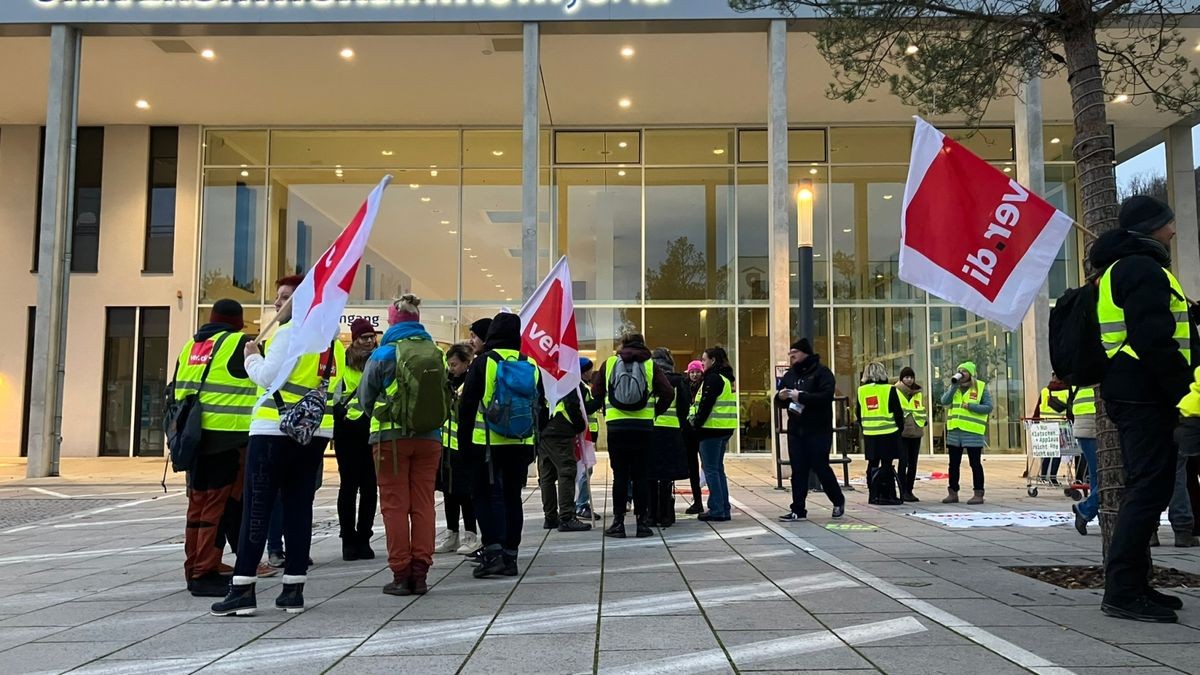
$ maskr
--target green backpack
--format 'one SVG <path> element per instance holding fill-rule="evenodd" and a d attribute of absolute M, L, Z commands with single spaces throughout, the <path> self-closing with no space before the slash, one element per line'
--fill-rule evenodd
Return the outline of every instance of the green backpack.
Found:
<path fill-rule="evenodd" d="M 390 424 L 406 436 L 430 433 L 441 429 L 448 418 L 450 410 L 450 394 L 446 385 L 447 377 L 444 355 L 434 342 L 418 337 L 398 341 L 395 346 L 396 355 L 395 392 L 388 396 L 385 405 L 376 408 L 375 416 L 381 423 Z"/>

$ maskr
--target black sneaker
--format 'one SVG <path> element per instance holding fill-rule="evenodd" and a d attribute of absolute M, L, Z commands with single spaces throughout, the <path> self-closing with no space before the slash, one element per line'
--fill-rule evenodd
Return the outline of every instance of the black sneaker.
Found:
<path fill-rule="evenodd" d="M 498 575 L 503 573 L 505 569 L 505 562 L 502 554 L 489 552 L 485 554 L 483 562 L 473 570 L 473 576 L 478 579 Z"/>
<path fill-rule="evenodd" d="M 1102 602 L 1102 610 L 1104 614 L 1118 618 L 1137 621 L 1159 623 L 1175 623 L 1179 620 L 1175 611 L 1152 602 L 1148 597 L 1142 596 L 1129 601 L 1118 603 L 1106 601 Z"/>
<path fill-rule="evenodd" d="M 700 521 L 709 522 L 727 522 L 731 520 L 731 516 L 713 516 L 710 511 L 699 515 L 697 519 Z"/>
<path fill-rule="evenodd" d="M 1087 526 L 1088 520 L 1079 513 L 1078 505 L 1072 505 L 1071 509 L 1075 517 L 1074 522 L 1074 526 L 1076 530 L 1080 535 L 1085 536 L 1088 534 Z"/>
<path fill-rule="evenodd" d="M 213 572 L 196 578 L 189 580 L 187 586 L 190 593 L 195 597 L 208 597 L 225 598 L 229 590 L 229 578 L 224 576 L 217 572 Z"/>
<path fill-rule="evenodd" d="M 502 558 L 503 566 L 499 574 L 503 576 L 513 577 L 518 576 L 519 572 L 516 555 L 502 554 Z"/>
<path fill-rule="evenodd" d="M 296 614 L 304 612 L 304 596 L 303 598 L 304 582 L 298 583 L 283 583 L 281 592 L 275 602 L 276 609 L 292 614 Z"/>
<path fill-rule="evenodd" d="M 589 506 L 585 506 L 577 511 L 577 516 L 580 520 L 593 521 L 601 520 L 601 516 L 592 510 Z"/>
<path fill-rule="evenodd" d="M 653 536 L 654 534 L 653 530 L 645 523 L 639 521 L 637 525 L 636 534 L 636 538 L 645 538 Z"/>
<path fill-rule="evenodd" d="M 616 538 L 626 538 L 626 532 L 623 522 L 615 522 L 604 531 L 604 536 Z"/>
<path fill-rule="evenodd" d="M 704 507 L 698 500 L 686 509 L 684 513 L 690 515 L 696 515 L 700 514 L 704 512 Z"/>
<path fill-rule="evenodd" d="M 1146 591 L 1145 597 L 1154 604 L 1172 610 L 1181 610 L 1184 604 L 1181 598 L 1163 593 L 1155 589 L 1151 588 Z"/>
<path fill-rule="evenodd" d="M 554 518 L 544 518 L 544 522 L 543 529 L 548 530 L 553 530 L 558 528 L 561 523 L 559 519 L 556 517 Z"/>
<path fill-rule="evenodd" d="M 832 510 L 832 518 L 840 518 L 844 515 L 845 511 L 845 505 L 843 504 L 841 505 L 835 505 Z"/>
<path fill-rule="evenodd" d="M 213 604 L 210 609 L 210 614 L 214 616 L 253 616 L 256 612 L 256 605 L 255 584 L 246 584 L 244 585 L 230 585 L 224 600 Z"/>
<path fill-rule="evenodd" d="M 806 515 L 801 515 L 790 511 L 786 514 L 778 517 L 778 521 L 783 522 L 801 522 L 806 520 Z"/>
<path fill-rule="evenodd" d="M 577 519 L 573 518 L 562 522 L 557 528 L 559 532 L 580 532 L 592 530 L 592 524 L 582 522 Z"/>
<path fill-rule="evenodd" d="M 371 547 L 369 538 L 365 538 L 356 546 L 356 552 L 359 559 L 364 560 L 370 560 L 375 558 L 375 553 Z"/>
<path fill-rule="evenodd" d="M 358 545 L 344 541 L 342 545 L 342 557 L 343 561 L 355 561 L 360 558 Z"/>
<path fill-rule="evenodd" d="M 467 562 L 473 564 L 477 565 L 482 563 L 484 559 L 484 551 L 482 547 L 480 547 L 470 554 L 466 555 Z"/>

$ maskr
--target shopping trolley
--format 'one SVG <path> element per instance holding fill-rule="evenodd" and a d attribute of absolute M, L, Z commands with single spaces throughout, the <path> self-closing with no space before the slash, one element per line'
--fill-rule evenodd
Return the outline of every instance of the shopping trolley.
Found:
<path fill-rule="evenodd" d="M 1080 449 L 1074 437 L 1071 422 L 1065 419 L 1049 418 L 1036 419 L 1023 417 L 1026 432 L 1027 462 L 1026 474 L 1027 482 L 1027 494 L 1032 497 L 1038 496 L 1040 485 L 1062 490 L 1064 495 L 1074 501 L 1081 501 L 1086 497 L 1090 486 L 1086 483 L 1076 479 L 1075 465 L 1080 459 Z"/>

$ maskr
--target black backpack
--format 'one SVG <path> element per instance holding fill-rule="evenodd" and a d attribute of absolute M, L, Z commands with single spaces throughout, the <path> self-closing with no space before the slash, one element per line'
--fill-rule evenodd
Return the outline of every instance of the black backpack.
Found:
<path fill-rule="evenodd" d="M 1098 281 L 1091 281 L 1080 287 L 1067 290 L 1057 301 L 1049 316 L 1049 349 L 1052 368 L 1060 380 L 1073 387 L 1085 387 L 1097 385 L 1103 380 L 1109 363 L 1108 356 L 1101 340 L 1097 308 L 1098 300 Z"/>

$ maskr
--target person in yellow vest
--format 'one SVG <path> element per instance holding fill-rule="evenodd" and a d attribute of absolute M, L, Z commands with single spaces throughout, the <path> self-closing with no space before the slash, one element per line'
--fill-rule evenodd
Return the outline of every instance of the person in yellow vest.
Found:
<path fill-rule="evenodd" d="M 369 357 L 376 347 L 378 333 L 370 320 L 360 317 L 351 323 L 351 343 L 346 354 L 347 365 L 342 382 L 341 395 L 335 407 L 335 421 L 333 442 L 340 482 L 338 492 L 337 505 L 343 561 L 374 559 L 375 555 L 370 543 L 377 504 L 377 479 L 370 441 L 370 418 L 358 403 L 358 388 Z"/>
<path fill-rule="evenodd" d="M 857 394 L 859 424 L 863 435 L 865 452 L 868 463 L 867 481 L 869 496 L 869 503 L 879 505 L 899 505 L 903 503 L 899 496 L 903 492 L 892 462 L 901 460 L 901 474 L 904 470 L 900 444 L 900 433 L 904 426 L 905 412 L 897 390 L 891 383 L 885 366 L 879 362 L 871 362 L 863 369 Z"/>
<path fill-rule="evenodd" d="M 579 396 L 572 392 L 556 404 L 538 434 L 537 465 L 544 519 L 544 529 L 565 532 L 581 532 L 591 530 L 591 523 L 581 521 L 577 516 L 575 506 L 575 487 L 577 475 L 577 461 L 575 455 L 576 436 L 586 430 L 588 423 L 586 412 Z"/>
<path fill-rule="evenodd" d="M 946 442 L 949 458 L 949 482 L 948 495 L 941 503 L 958 503 L 961 458 L 965 452 L 968 456 L 972 472 L 973 495 L 967 502 L 973 505 L 984 503 L 984 473 L 982 463 L 982 452 L 986 443 L 988 418 L 993 409 L 993 401 L 985 383 L 977 378 L 977 366 L 968 360 L 958 366 L 941 398 L 941 404 L 946 410 Z"/>
<path fill-rule="evenodd" d="M 174 397 L 177 402 L 196 392 L 202 407 L 200 444 L 195 463 L 188 473 L 188 504 L 185 528 L 184 570 L 188 591 L 195 597 L 225 597 L 229 579 L 221 573 L 221 560 L 224 546 L 219 535 L 224 533 L 236 553 L 241 519 L 243 470 L 252 409 L 257 396 L 257 387 L 249 381 L 245 370 L 243 352 L 251 339 L 243 333 L 243 308 L 236 300 L 222 298 L 214 304 L 208 320 L 183 347 L 175 366 Z"/>
<path fill-rule="evenodd" d="M 1174 214 L 1168 205 L 1152 197 L 1136 196 L 1123 201 L 1118 216 L 1120 229 L 1101 234 L 1088 254 L 1092 269 L 1104 270 L 1098 285 L 1097 315 L 1102 341 L 1110 360 L 1100 388 L 1107 414 L 1117 427 L 1121 444 L 1125 486 L 1107 558 L 1102 612 L 1111 616 L 1140 621 L 1175 622 L 1182 600 L 1153 590 L 1148 583 L 1151 561 L 1146 549 L 1158 528 L 1160 515 L 1169 505 L 1174 487 L 1177 449 L 1172 435 L 1179 419 L 1178 404 L 1188 392 L 1196 347 L 1195 325 L 1189 319 L 1190 306 L 1177 279 L 1170 271 L 1170 244 L 1175 233 Z"/>
<path fill-rule="evenodd" d="M 915 486 L 916 474 L 924 432 L 928 420 L 922 387 L 916 381 L 916 373 L 911 367 L 905 366 L 900 373 L 900 378 L 895 386 L 898 392 L 905 415 L 904 425 L 901 431 L 901 465 L 903 469 L 900 476 L 901 490 L 901 497 L 904 502 L 919 502 L 913 491 Z"/>
<path fill-rule="evenodd" d="M 474 482 L 473 498 L 483 547 L 479 566 L 472 571 L 474 578 L 519 575 L 518 559 L 524 521 L 523 487 L 528 477 L 528 465 L 534 460 L 536 427 L 546 405 L 539 370 L 521 350 L 521 323 L 519 315 L 503 312 L 493 317 L 481 352 L 468 369 L 459 405 L 458 426 L 459 451 L 470 465 Z M 510 382 L 502 384 L 499 377 L 502 369 Z M 533 394 L 527 390 L 528 377 L 533 379 Z"/>
<path fill-rule="evenodd" d="M 1038 403 L 1032 418 L 1039 420 L 1064 420 L 1069 417 L 1070 407 L 1069 403 L 1070 389 L 1057 375 L 1052 373 L 1050 382 L 1041 391 Z M 1047 457 L 1041 460 L 1039 474 L 1040 478 L 1055 486 L 1059 485 L 1057 478 L 1061 463 L 1061 457 L 1051 458 Z"/>
<path fill-rule="evenodd" d="M 1096 416 L 1097 412 L 1096 391 L 1094 387 L 1072 387 L 1069 400 L 1073 434 L 1080 447 L 1082 461 L 1077 469 L 1077 479 L 1081 479 L 1085 474 L 1090 487 L 1088 497 L 1080 503 L 1071 506 L 1075 516 L 1075 528 L 1082 535 L 1087 535 L 1087 524 L 1098 515 L 1099 498 L 1097 462 L 1097 429 Z"/>
<path fill-rule="evenodd" d="M 690 413 L 690 405 L 685 376 L 674 372 L 675 367 L 672 353 L 667 347 L 653 349 L 652 359 L 659 370 L 665 374 L 675 389 L 675 396 L 671 408 L 662 415 L 656 416 L 647 467 L 648 491 L 648 520 L 659 527 L 669 527 L 676 522 L 673 489 L 674 481 L 687 479 L 688 471 L 683 433 L 688 424 L 687 418 Z"/>
<path fill-rule="evenodd" d="M 336 338 L 322 354 L 307 354 L 295 359 L 285 384 L 272 396 L 265 396 L 266 389 L 288 365 L 286 358 L 293 328 L 290 318 L 290 306 L 281 306 L 283 316 L 265 348 L 265 355 L 259 353 L 259 346 L 252 341 L 245 346 L 245 365 L 249 379 L 258 386 L 258 399 L 253 409 L 246 463 L 243 520 L 233 578 L 225 599 L 211 606 L 211 614 L 219 616 L 255 614 L 257 606 L 255 592 L 257 567 L 266 546 L 267 527 L 276 495 L 282 493 L 284 533 L 288 548 L 282 580 L 282 590 L 275 602 L 276 608 L 290 613 L 302 612 L 312 533 L 313 503 L 318 472 L 322 469 L 324 451 L 332 436 L 334 423 L 332 406 L 328 404 L 318 430 L 307 444 L 301 444 L 280 430 L 281 409 L 295 405 L 304 396 L 325 382 L 329 399 L 337 391 L 345 370 L 345 348 Z M 291 292 L 296 286 L 280 283 L 277 295 Z"/>
<path fill-rule="evenodd" d="M 699 515 L 697 520 L 722 522 L 731 520 L 731 509 L 724 460 L 729 440 L 738 427 L 738 401 L 734 386 L 735 378 L 726 351 L 720 347 L 710 347 L 703 352 L 701 359 L 705 367 L 705 375 L 700 393 L 693 406 L 691 423 L 699 438 L 699 453 L 709 492 L 708 511 Z"/>
<path fill-rule="evenodd" d="M 442 433 L 442 456 L 438 472 L 437 487 L 443 494 L 443 505 L 447 528 L 435 543 L 434 553 L 456 552 L 463 555 L 470 555 L 478 549 L 478 533 L 474 506 L 470 495 L 472 483 L 469 465 L 459 450 L 457 424 L 460 396 L 466 373 L 474 357 L 474 350 L 468 342 L 452 345 L 447 351 L 448 387 L 451 393 L 451 412 Z"/>
<path fill-rule="evenodd" d="M 656 369 L 643 336 L 638 333 L 628 333 L 622 337 L 619 351 L 603 363 L 593 378 L 592 394 L 596 399 L 603 402 L 609 457 L 612 470 L 612 490 L 613 520 L 604 533 L 607 537 L 622 538 L 626 536 L 624 521 L 627 510 L 629 487 L 632 482 L 635 517 L 637 524 L 636 537 L 648 537 L 653 535 L 648 519 L 648 500 L 647 465 L 653 434 L 653 420 L 668 409 L 675 393 L 665 374 Z"/>
<path fill-rule="evenodd" d="M 1175 546 L 1180 547 L 1192 547 L 1200 545 L 1197 535 L 1200 531 L 1200 494 L 1198 480 L 1200 476 L 1200 367 L 1194 371 L 1194 380 L 1187 395 L 1182 399 L 1178 407 L 1182 418 L 1174 436 L 1178 445 L 1178 456 L 1176 468 L 1176 483 L 1168 513 L 1175 535 Z M 1185 530 L 1182 517 L 1184 510 L 1190 515 L 1189 528 Z"/>
<path fill-rule="evenodd" d="M 580 357 L 581 378 L 580 391 L 583 398 L 588 419 L 588 428 L 591 439 L 594 444 L 598 444 L 600 425 L 598 414 L 601 404 L 591 395 L 591 387 L 594 365 L 590 358 Z M 590 522 L 601 518 L 592 505 L 590 482 L 594 467 L 588 467 L 586 471 L 578 471 L 576 490 L 576 513 L 578 518 L 585 522 Z"/>

